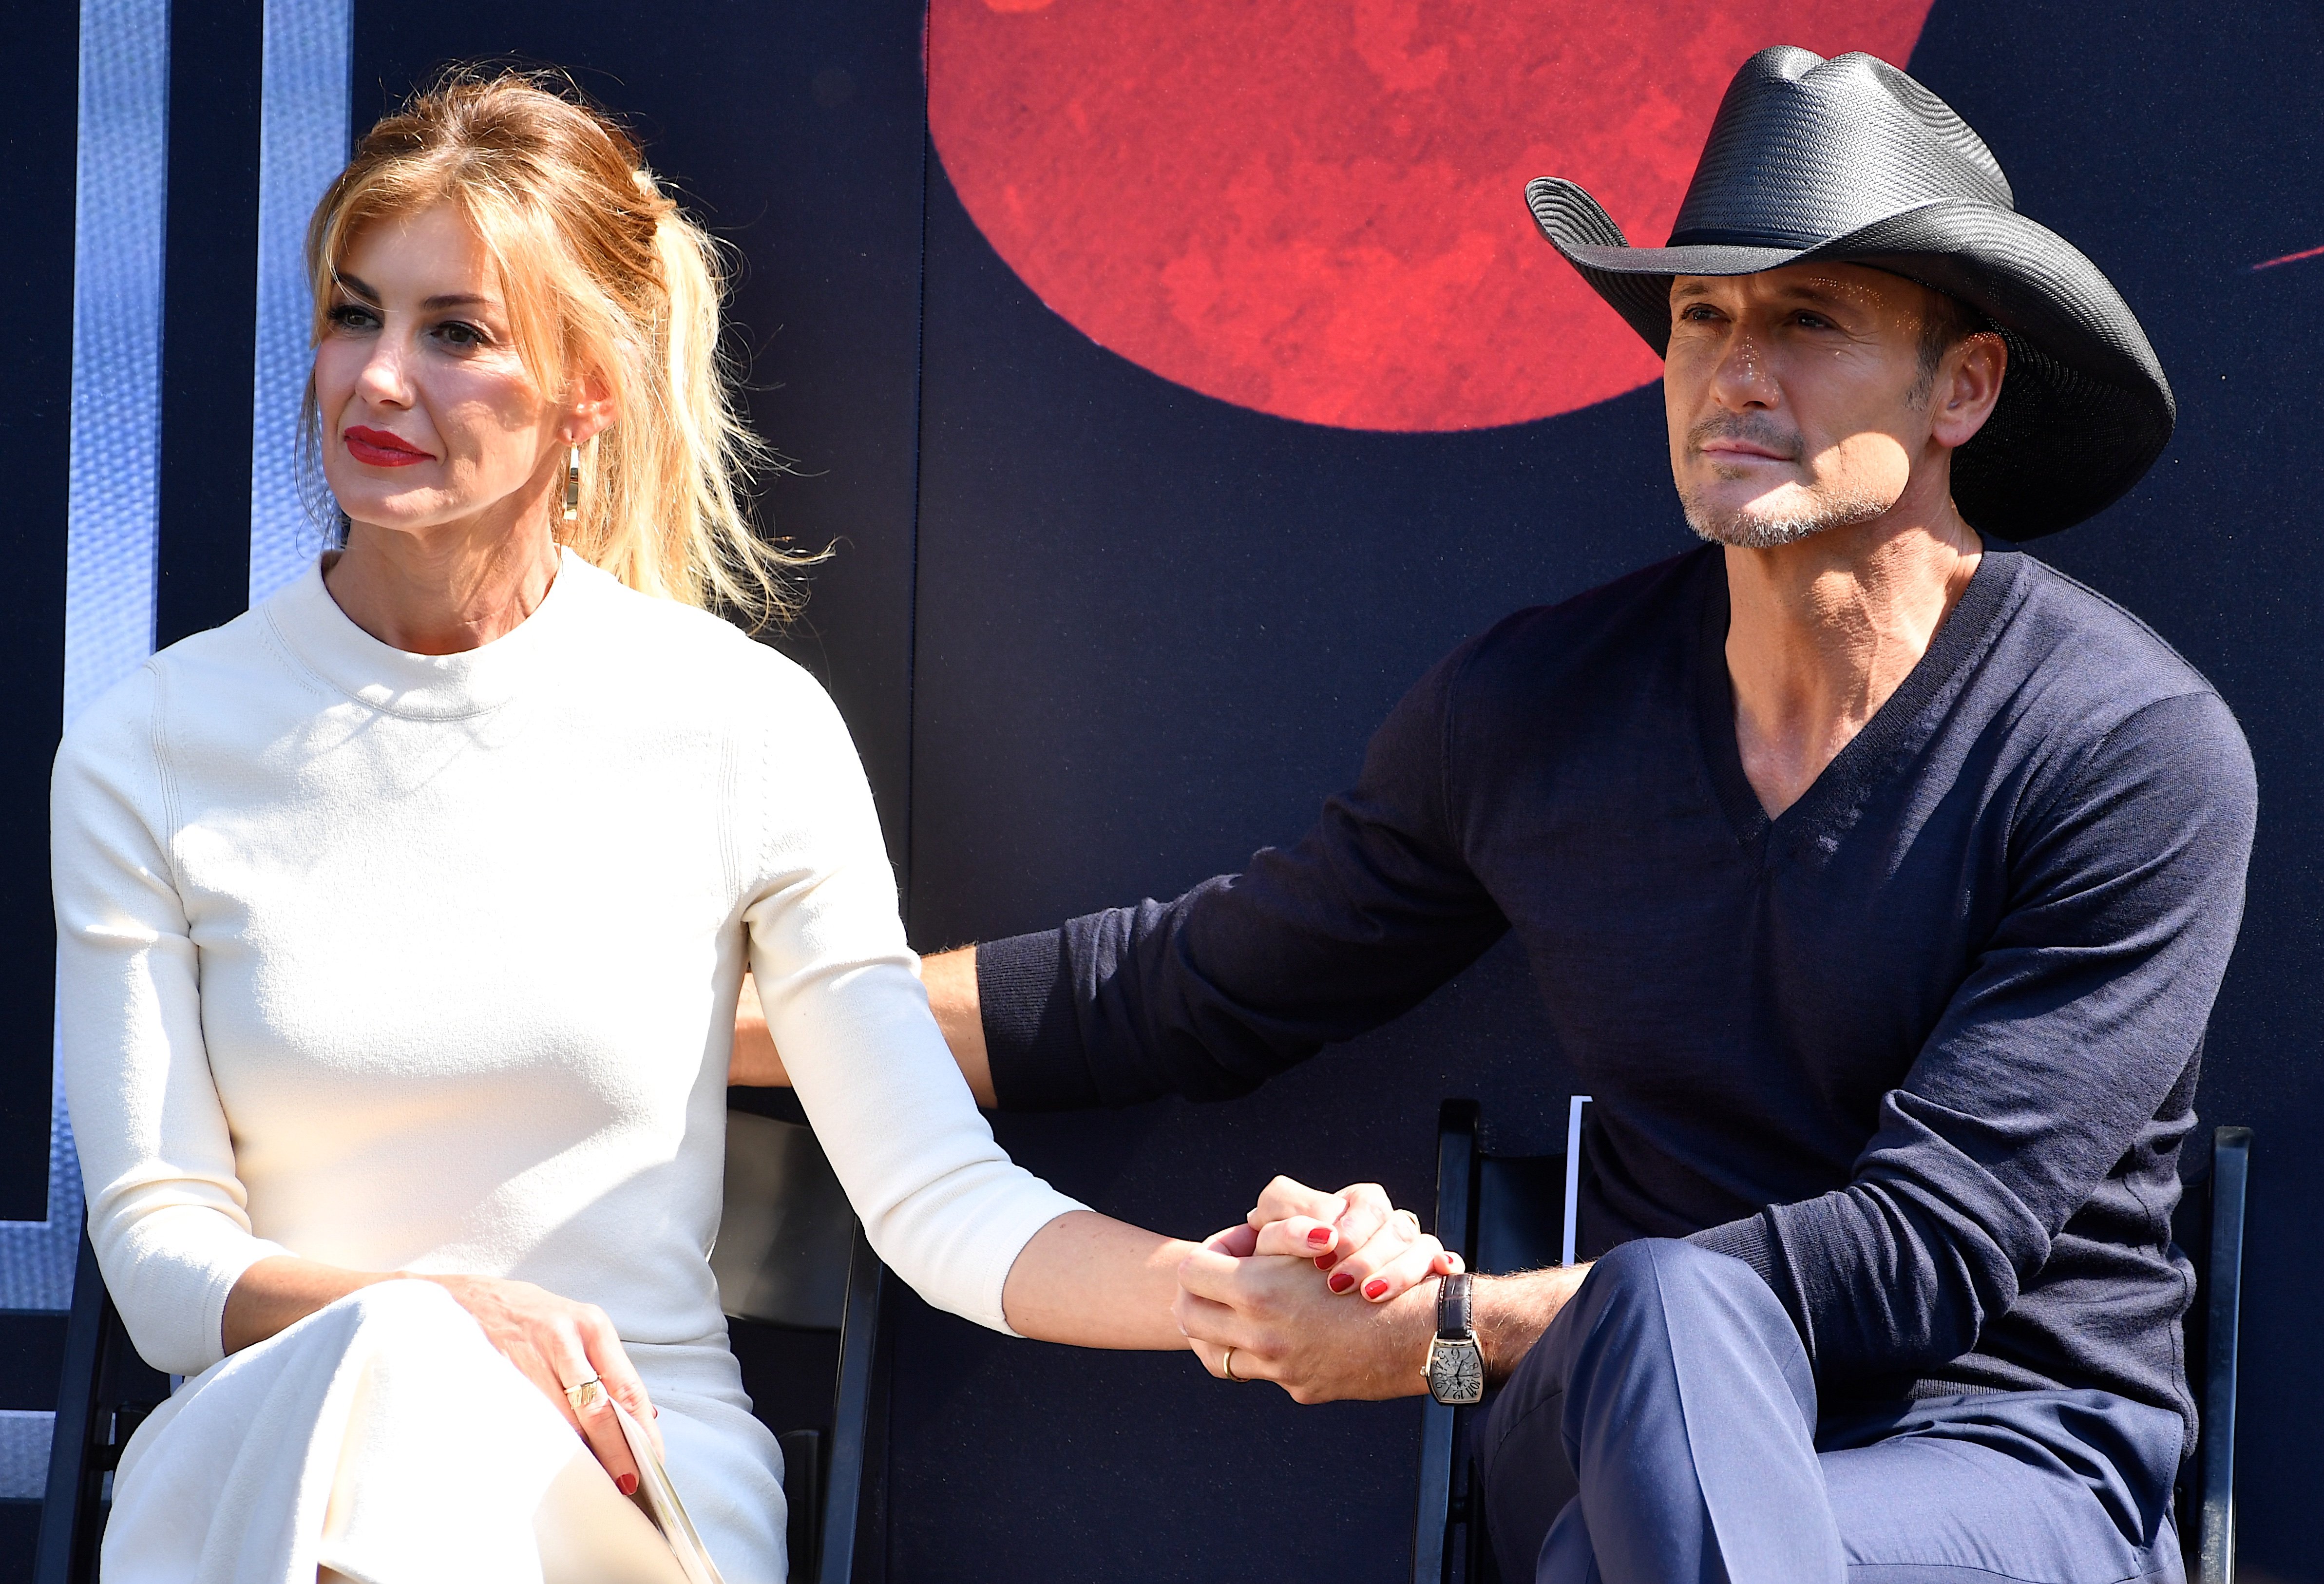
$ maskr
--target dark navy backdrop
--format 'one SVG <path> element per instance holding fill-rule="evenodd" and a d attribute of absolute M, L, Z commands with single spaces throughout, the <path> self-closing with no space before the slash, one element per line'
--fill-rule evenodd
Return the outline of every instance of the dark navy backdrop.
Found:
<path fill-rule="evenodd" d="M 1105 353 L 1042 308 L 986 246 L 926 150 L 914 5 L 513 4 L 513 0 L 358 0 L 354 76 L 357 126 L 442 60 L 512 52 L 568 64 L 646 134 L 653 156 L 740 248 L 757 422 L 799 465 L 769 497 L 774 526 L 805 542 L 843 541 L 788 648 L 829 679 L 864 749 L 923 948 L 1047 924 L 1069 912 L 1175 890 L 1299 832 L 1321 796 L 1352 775 L 1368 730 L 1437 654 L 1512 608 L 1567 594 L 1682 547 L 1653 391 L 1536 425 L 1468 434 L 1401 437 L 1307 428 L 1192 395 Z M 2138 9 L 1939 0 L 1910 66 L 1987 136 L 2031 212 L 2106 266 L 2144 318 L 2181 396 L 2181 430 L 2163 464 L 2126 502 L 2038 549 L 2142 613 L 2216 680 L 2243 718 L 2261 766 L 2264 813 L 2245 939 L 2213 1027 L 2202 1111 L 2258 1127 L 2240 1484 L 2245 1565 L 2257 1578 L 2324 1581 L 2309 1509 L 2324 1401 L 2308 1345 L 2324 1102 L 2309 1055 L 2324 1027 L 2319 976 L 2320 552 L 2308 526 L 2324 474 L 2306 419 L 2324 336 L 2324 258 L 2254 272 L 2254 262 L 2324 244 L 2324 18 L 2300 4 Z M 1001 1339 L 907 1301 L 897 1314 L 883 1564 L 894 1579 L 1400 1577 L 1418 1418 L 1411 1403 L 1298 1409 L 1273 1391 L 1220 1386 L 1178 1358 L 1092 1355 Z M 1555 1138 L 1569 1083 L 1512 954 L 1498 951 L 1412 1016 L 1235 1104 L 1001 1121 L 1001 1137 L 1031 1166 L 1113 1213 L 1196 1235 L 1237 1218 L 1268 1173 L 1382 1179 L 1404 1202 L 1425 1204 L 1436 1101 L 1476 1095 L 1499 1147 L 1536 1148 Z M 61 436 L 54 423 L 9 432 L 49 527 L 29 543 L 61 542 Z M 27 1094 L 45 1081 L 46 1011 L 30 984 L 13 1054 Z M 5 596 L 53 631 L 53 578 Z M 56 349 L 31 342 L 26 375 L 55 401 Z M 29 780 L 0 815 L 32 841 Z M 171 345 L 170 389 L 194 366 Z"/>

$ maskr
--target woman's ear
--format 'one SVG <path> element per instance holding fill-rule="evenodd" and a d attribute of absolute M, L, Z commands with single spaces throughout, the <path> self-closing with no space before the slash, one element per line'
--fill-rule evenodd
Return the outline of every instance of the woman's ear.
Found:
<path fill-rule="evenodd" d="M 583 378 L 567 406 L 560 430 L 568 444 L 576 446 L 587 444 L 613 424 L 618 415 L 611 383 L 600 374 L 594 373 Z"/>

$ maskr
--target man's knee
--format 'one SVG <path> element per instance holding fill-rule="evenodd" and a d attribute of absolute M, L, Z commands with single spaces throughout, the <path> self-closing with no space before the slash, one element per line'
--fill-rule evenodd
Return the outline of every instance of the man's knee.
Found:
<path fill-rule="evenodd" d="M 1567 1306 L 1581 1323 L 1619 1316 L 1649 1313 L 1658 1316 L 1711 1308 L 1764 1312 L 1759 1317 L 1787 1321 L 1768 1285 L 1745 1262 L 1681 1239 L 1643 1239 L 1619 1245 L 1598 1260 Z"/>

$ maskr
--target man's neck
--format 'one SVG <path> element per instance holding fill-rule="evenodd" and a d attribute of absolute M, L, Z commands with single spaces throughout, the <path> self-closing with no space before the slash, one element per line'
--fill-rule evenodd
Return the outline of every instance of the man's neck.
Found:
<path fill-rule="evenodd" d="M 1747 777 L 1771 820 L 1797 800 L 1885 703 L 1921 658 L 1977 568 L 1983 544 L 1944 496 L 1936 510 L 1914 511 L 1904 502 L 1880 518 L 1771 549 L 1726 548 L 1730 615 L 1725 654 L 1733 692 L 1738 753 Z"/>

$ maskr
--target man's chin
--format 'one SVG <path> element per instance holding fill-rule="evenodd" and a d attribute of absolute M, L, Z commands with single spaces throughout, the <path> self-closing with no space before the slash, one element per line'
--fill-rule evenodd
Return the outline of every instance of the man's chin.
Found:
<path fill-rule="evenodd" d="M 1725 507 L 1694 500 L 1683 501 L 1689 528 L 1702 540 L 1731 548 L 1749 549 L 1772 549 L 1793 544 L 1831 530 L 1868 521 L 1883 515 L 1893 503 L 1865 498 L 1831 500 L 1804 500 L 1781 502 L 1756 502 L 1738 507 Z"/>

